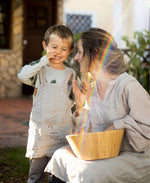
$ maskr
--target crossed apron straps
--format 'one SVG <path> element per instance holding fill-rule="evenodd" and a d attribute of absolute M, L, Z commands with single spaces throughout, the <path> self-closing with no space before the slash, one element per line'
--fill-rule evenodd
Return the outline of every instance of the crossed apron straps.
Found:
<path fill-rule="evenodd" d="M 40 84 L 46 84 L 47 83 L 46 74 L 45 68 L 44 67 L 40 70 L 39 75 Z M 65 72 L 65 77 L 63 82 L 69 85 L 73 84 L 72 83 L 72 81 L 74 77 L 73 72 L 71 75 L 67 74 L 71 71 L 69 70 L 67 70 L 66 74 Z M 57 83 L 57 80 L 55 79 L 50 82 L 51 83 Z"/>
<path fill-rule="evenodd" d="M 39 72 L 39 83 L 42 84 L 46 84 L 47 82 L 46 76 L 46 72 L 44 67 L 42 67 L 42 68 Z"/>
<path fill-rule="evenodd" d="M 70 70 L 67 70 L 66 74 L 65 72 L 65 76 L 64 81 L 68 88 L 71 87 L 71 91 L 69 95 L 69 98 L 72 100 L 74 100 L 74 97 L 72 89 L 72 81 L 74 77 L 73 73 L 72 72 L 70 76 L 69 74 L 67 73 L 71 71 Z M 46 84 L 47 82 L 46 76 L 46 72 L 44 67 L 42 67 L 42 68 L 39 72 L 39 83 L 42 84 Z M 37 92 L 37 88 L 35 88 L 34 91 L 34 96 L 36 96 Z M 57 83 L 57 81 L 56 80 L 52 80 L 51 83 Z"/>
<path fill-rule="evenodd" d="M 74 77 L 73 73 L 72 73 L 69 79 L 67 84 L 69 88 L 70 87 L 71 87 L 71 91 L 69 95 L 69 98 L 72 100 L 74 100 L 74 96 L 73 91 L 72 82 Z"/>
<path fill-rule="evenodd" d="M 39 83 L 41 84 L 45 84 L 47 82 L 46 77 L 45 70 L 43 66 L 42 68 L 39 72 Z M 33 96 L 36 96 L 37 94 L 37 90 L 39 89 L 35 88 L 34 87 L 34 91 Z"/>

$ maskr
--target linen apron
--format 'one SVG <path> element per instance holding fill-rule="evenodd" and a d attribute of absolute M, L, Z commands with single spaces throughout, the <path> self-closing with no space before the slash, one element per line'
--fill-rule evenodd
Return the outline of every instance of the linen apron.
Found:
<path fill-rule="evenodd" d="M 72 71 L 66 67 L 65 72 L 64 78 L 62 83 L 57 83 L 57 81 L 53 80 L 49 83 L 47 83 L 45 71 L 44 66 L 39 73 L 40 77 L 40 85 L 37 92 L 36 96 L 34 96 L 32 110 L 30 118 L 29 133 L 26 157 L 32 158 L 36 158 L 40 157 L 47 156 L 51 157 L 54 151 L 67 143 L 65 136 L 71 134 L 72 126 L 71 108 L 73 101 L 69 99 L 69 94 L 71 86 L 70 77 L 72 75 Z"/>

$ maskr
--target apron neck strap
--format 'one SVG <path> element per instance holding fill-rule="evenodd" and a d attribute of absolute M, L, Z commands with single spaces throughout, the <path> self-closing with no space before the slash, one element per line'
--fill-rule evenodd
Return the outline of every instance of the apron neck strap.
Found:
<path fill-rule="evenodd" d="M 43 66 L 42 68 L 39 72 L 39 78 L 40 84 L 44 84 L 47 83 L 46 76 L 45 68 Z"/>

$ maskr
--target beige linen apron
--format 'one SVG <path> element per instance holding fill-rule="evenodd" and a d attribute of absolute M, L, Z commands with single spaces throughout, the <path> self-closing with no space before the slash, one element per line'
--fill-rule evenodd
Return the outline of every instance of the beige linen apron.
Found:
<path fill-rule="evenodd" d="M 63 82 L 61 84 L 54 80 L 51 81 L 51 83 L 47 83 L 46 76 L 44 68 L 42 68 L 40 72 L 40 83 L 41 83 L 38 89 L 37 95 L 34 98 L 33 103 L 32 114 L 31 112 L 30 122 L 28 142 L 26 157 L 34 158 L 46 156 L 51 156 L 56 149 L 66 144 L 67 142 L 65 137 L 66 135 L 71 133 L 72 127 L 71 107 L 73 103 L 73 101 L 69 99 L 69 95 L 70 85 L 69 79 L 72 74 L 72 72 L 70 69 L 66 68 L 64 73 L 65 73 Z"/>

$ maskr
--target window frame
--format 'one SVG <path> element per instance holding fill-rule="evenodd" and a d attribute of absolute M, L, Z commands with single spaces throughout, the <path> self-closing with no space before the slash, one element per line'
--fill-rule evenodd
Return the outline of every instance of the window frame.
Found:
<path fill-rule="evenodd" d="M 91 27 L 96 27 L 97 23 L 95 22 L 97 22 L 96 13 L 95 11 L 88 11 L 84 10 L 86 11 L 76 10 L 64 10 L 64 16 L 63 21 L 64 19 L 64 24 L 67 25 L 67 14 L 77 15 L 81 15 L 84 16 L 82 15 L 89 16 L 91 17 Z"/>
<path fill-rule="evenodd" d="M 11 20 L 11 16 L 10 18 L 11 14 L 11 0 L 6 0 L 1 2 L 3 3 L 1 4 L 6 3 L 6 7 L 8 7 L 2 11 L 0 11 L 1 16 L 6 16 L 6 20 L 4 17 L 4 21 L 3 19 L 1 23 L 0 21 L 0 24 L 3 28 L 2 32 L 3 31 L 5 32 L 1 33 L 0 32 L 0 37 L 6 39 L 6 43 L 3 45 L 2 46 L 0 42 L 0 48 L 1 50 L 10 49 L 10 32 L 11 24 L 10 26 Z"/>

